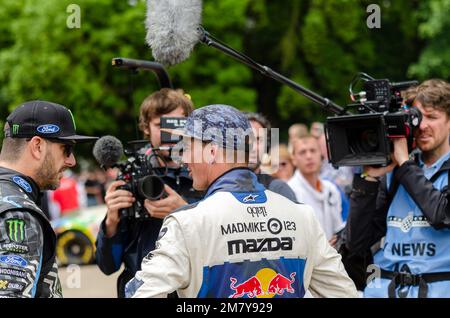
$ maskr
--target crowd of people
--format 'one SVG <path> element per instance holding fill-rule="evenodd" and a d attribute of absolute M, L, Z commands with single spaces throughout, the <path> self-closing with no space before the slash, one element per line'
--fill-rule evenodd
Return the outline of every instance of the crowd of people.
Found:
<path fill-rule="evenodd" d="M 67 115 L 67 108 L 53 103 L 36 101 L 22 104 L 8 117 L 0 160 L 0 186 L 21 198 L 17 201 L 3 201 L 0 211 L 0 226 L 11 229 L 12 220 L 26 224 L 26 235 L 34 235 L 35 243 L 19 239 L 6 230 L 1 254 L 13 254 L 17 261 L 45 266 L 44 276 L 55 270 L 51 253 L 55 238 L 48 233 L 48 222 L 38 204 L 38 190 L 47 190 L 49 216 L 55 217 L 84 206 L 106 204 L 106 212 L 96 242 L 96 260 L 101 271 L 108 275 L 124 267 L 117 284 L 118 297 L 256 297 L 265 295 L 300 297 L 449 297 L 450 265 L 448 182 L 450 167 L 450 83 L 433 78 L 409 89 L 404 93 L 404 112 L 414 106 L 421 114 L 420 124 L 414 131 L 416 149 L 411 152 L 404 137 L 392 138 L 391 163 L 385 167 L 333 167 L 329 161 L 323 122 L 293 124 L 288 130 L 288 144 L 279 144 L 270 139 L 271 124 L 262 114 L 242 112 L 231 106 L 218 104 L 195 109 L 190 97 L 181 90 L 164 88 L 148 96 L 140 106 L 139 127 L 149 143 L 139 151 L 148 157 L 153 167 L 164 169 L 164 195 L 158 200 L 140 198 L 123 187 L 126 183 L 98 169 L 76 176 L 68 171 L 76 163 L 71 148 L 76 141 L 90 141 L 94 138 L 76 135 L 74 125 L 63 122 L 57 112 Z M 12 268 L 5 260 L 0 260 L 0 278 L 16 278 L 7 292 L 0 290 L 0 295 L 59 295 L 56 284 L 48 286 L 42 282 L 35 267 Z M 180 137 L 182 165 L 172 157 L 172 145 L 161 141 L 161 131 Z M 187 117 L 185 128 L 164 131 L 160 126 L 162 117 Z M 119 214 L 122 209 L 133 209 L 137 216 Z M 32 118 L 36 107 L 42 108 L 42 118 Z M 48 148 L 49 143 L 60 145 L 62 150 Z M 50 157 L 56 150 L 62 159 Z M 48 256 L 44 263 L 35 255 Z M 369 275 L 368 266 L 377 274 Z M 229 138 L 230 131 L 239 132 Z M 34 126 L 24 125 L 31 120 Z M 273 156 L 275 146 L 278 157 Z"/>

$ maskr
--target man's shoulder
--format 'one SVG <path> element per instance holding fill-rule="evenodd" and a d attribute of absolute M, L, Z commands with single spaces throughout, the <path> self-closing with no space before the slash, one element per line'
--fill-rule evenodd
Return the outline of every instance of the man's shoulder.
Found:
<path fill-rule="evenodd" d="M 295 202 L 297 201 L 296 196 L 293 190 L 289 184 L 282 180 L 278 179 L 273 179 L 268 188 L 268 189 L 281 195 Z"/>
<path fill-rule="evenodd" d="M 13 186 L 0 182 L 0 191 L 2 195 L 0 197 L 0 213 L 12 210 L 34 211 L 36 212 L 41 211 L 39 207 L 23 193 L 18 189 L 13 189 Z"/>
<path fill-rule="evenodd" d="M 185 212 L 190 211 L 196 208 L 202 200 L 189 204 L 185 205 L 174 210 L 170 215 L 174 215 L 181 212 Z"/>

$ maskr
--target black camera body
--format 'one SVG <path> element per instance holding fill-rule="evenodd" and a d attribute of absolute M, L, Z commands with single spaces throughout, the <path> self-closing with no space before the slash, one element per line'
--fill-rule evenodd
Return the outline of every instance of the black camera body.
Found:
<path fill-rule="evenodd" d="M 135 196 L 136 200 L 130 208 L 122 209 L 120 211 L 121 216 L 129 218 L 134 218 L 141 219 L 150 217 L 144 206 L 144 199 L 157 200 L 164 196 L 164 182 L 162 179 L 161 175 L 157 174 L 151 163 L 152 156 L 144 152 L 145 148 L 142 147 L 149 142 L 142 139 L 142 141 L 132 141 L 128 143 L 130 148 L 124 150 L 127 160 L 119 163 L 115 166 L 121 171 L 117 179 L 125 181 L 127 183 L 119 188 L 121 189 L 129 191 Z"/>
<path fill-rule="evenodd" d="M 409 150 L 413 150 L 414 144 L 413 130 L 419 126 L 421 121 L 421 113 L 417 108 L 404 105 L 400 92 L 409 87 L 417 84 L 416 81 L 397 83 L 391 83 L 386 79 L 377 80 L 365 75 L 364 91 L 354 95 L 351 88 L 355 81 L 351 83 L 350 91 L 354 100 L 359 97 L 358 103 L 349 104 L 346 109 L 352 108 L 357 110 L 358 114 L 332 117 L 327 118 L 325 130 L 329 160 L 334 167 L 345 166 L 376 165 L 387 166 L 390 162 L 392 146 L 391 138 L 407 137 Z"/>

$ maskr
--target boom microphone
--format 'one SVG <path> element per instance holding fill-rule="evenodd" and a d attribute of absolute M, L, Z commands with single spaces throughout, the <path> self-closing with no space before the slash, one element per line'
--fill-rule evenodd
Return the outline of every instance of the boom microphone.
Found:
<path fill-rule="evenodd" d="M 156 61 L 169 66 L 180 63 L 188 58 L 194 47 L 200 39 L 201 33 L 198 29 L 201 22 L 201 18 L 202 0 L 147 0 L 147 14 L 145 23 L 147 31 L 146 40 L 152 50 L 152 54 Z"/>
<path fill-rule="evenodd" d="M 120 140 L 113 136 L 108 135 L 100 138 L 101 139 L 97 140 L 93 148 L 93 154 L 98 163 L 104 168 L 109 168 L 113 167 L 117 164 L 121 157 L 123 153 L 123 146 Z"/>
<path fill-rule="evenodd" d="M 152 50 L 153 56 L 156 61 L 169 66 L 177 64 L 188 58 L 195 45 L 199 42 L 215 48 L 232 57 L 242 63 L 258 71 L 262 74 L 279 82 L 288 86 L 312 101 L 320 105 L 326 110 L 339 115 L 348 114 L 347 110 L 333 102 L 304 87 L 266 66 L 258 63 L 249 57 L 237 51 L 213 37 L 200 25 L 201 21 L 201 0 L 148 0 L 147 5 L 147 15 L 146 24 L 147 34 L 146 39 Z"/>

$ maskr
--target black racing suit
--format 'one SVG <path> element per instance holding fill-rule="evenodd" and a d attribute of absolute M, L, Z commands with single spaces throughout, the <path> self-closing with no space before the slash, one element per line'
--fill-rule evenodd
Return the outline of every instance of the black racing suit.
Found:
<path fill-rule="evenodd" d="M 55 256 L 56 236 L 47 218 L 39 207 L 40 190 L 32 179 L 21 174 L 16 171 L 0 167 L 0 297 L 62 297 L 61 288 Z"/>

